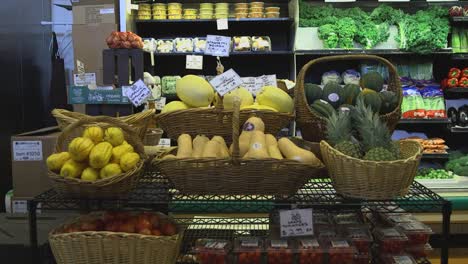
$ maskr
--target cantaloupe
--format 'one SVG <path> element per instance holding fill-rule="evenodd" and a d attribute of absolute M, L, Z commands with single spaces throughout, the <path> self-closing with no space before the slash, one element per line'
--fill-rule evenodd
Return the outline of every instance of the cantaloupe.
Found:
<path fill-rule="evenodd" d="M 291 113 L 294 108 L 294 103 L 292 98 L 284 91 L 277 87 L 271 86 L 264 86 L 261 90 L 257 95 L 257 100 L 259 105 L 265 105 L 271 107 L 275 109 L 279 112 L 287 113 Z"/>
<path fill-rule="evenodd" d="M 189 105 L 188 107 L 184 102 L 178 101 L 172 101 L 165 105 L 161 111 L 161 113 L 167 113 L 172 112 L 178 110 L 180 110 L 189 109 Z"/>
<path fill-rule="evenodd" d="M 231 91 L 224 95 L 223 100 L 223 105 L 224 109 L 233 109 L 234 105 L 234 99 L 236 96 L 240 98 L 240 104 L 241 110 L 243 106 L 244 107 L 251 105 L 254 103 L 254 99 L 252 94 L 245 88 L 244 87 L 240 87 Z"/>

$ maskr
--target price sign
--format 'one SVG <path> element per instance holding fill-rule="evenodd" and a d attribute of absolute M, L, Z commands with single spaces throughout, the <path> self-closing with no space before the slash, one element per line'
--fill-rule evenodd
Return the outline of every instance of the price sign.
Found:
<path fill-rule="evenodd" d="M 162 110 L 166 104 L 166 97 L 160 97 L 159 99 L 155 100 L 155 106 L 156 110 Z"/>
<path fill-rule="evenodd" d="M 229 55 L 230 48 L 231 42 L 231 38 L 229 37 L 214 35 L 207 35 L 206 43 L 205 54 L 208 55 L 223 57 L 228 57 Z"/>
<path fill-rule="evenodd" d="M 42 142 L 40 141 L 13 141 L 13 160 L 18 161 L 38 161 L 43 160 L 42 146 Z"/>
<path fill-rule="evenodd" d="M 217 19 L 217 29 L 220 30 L 228 30 L 228 19 L 226 18 L 222 18 L 224 19 Z"/>
<path fill-rule="evenodd" d="M 147 87 L 141 79 L 140 79 L 132 85 L 130 89 L 126 89 L 126 94 L 125 94 L 133 105 L 137 107 L 141 105 L 151 94 L 151 90 Z"/>
<path fill-rule="evenodd" d="M 255 95 L 257 90 L 256 81 L 257 78 L 255 77 L 243 77 L 245 78 L 241 78 L 243 82 L 243 87 L 245 88 L 251 93 Z"/>
<path fill-rule="evenodd" d="M 294 210 L 288 210 L 280 211 L 280 229 L 282 237 L 301 236 L 312 235 L 314 234 L 313 229 L 313 224 L 312 209 L 296 209 Z"/>
<path fill-rule="evenodd" d="M 243 83 L 243 87 L 244 87 L 248 90 L 254 95 L 256 95 L 258 91 L 259 91 L 265 86 L 277 86 L 276 81 L 277 83 L 276 76 L 277 75 L 262 75 L 264 76 L 254 77 L 248 77 L 242 78 Z"/>
<path fill-rule="evenodd" d="M 74 74 L 74 85 L 77 86 L 83 86 L 96 85 L 96 74 L 94 73 L 85 73 L 81 74 Z"/>
<path fill-rule="evenodd" d="M 197 55 L 186 55 L 186 69 L 190 69 L 201 70 L 203 69 L 203 56 Z"/>
<path fill-rule="evenodd" d="M 171 146 L 171 140 L 168 138 L 161 138 L 159 142 L 158 146 L 169 147 Z"/>
<path fill-rule="evenodd" d="M 218 93 L 222 96 L 223 96 L 230 91 L 242 85 L 243 84 L 242 80 L 238 74 L 232 69 L 230 69 L 222 74 L 217 76 L 210 81 L 210 83 Z"/>

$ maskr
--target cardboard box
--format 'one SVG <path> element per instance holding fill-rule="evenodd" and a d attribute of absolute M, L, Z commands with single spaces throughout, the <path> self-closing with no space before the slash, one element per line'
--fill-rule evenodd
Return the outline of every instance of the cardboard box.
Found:
<path fill-rule="evenodd" d="M 116 24 L 118 16 L 118 10 L 114 0 L 82 0 L 73 3 L 72 13 L 73 15 L 73 24 L 103 24 L 107 23 L 112 24 Z"/>
<path fill-rule="evenodd" d="M 49 155 L 53 153 L 59 132 L 58 127 L 51 127 L 16 135 L 11 137 L 12 170 L 14 197 L 16 199 L 30 199 L 51 188 L 52 186 L 47 174 L 47 169 L 45 161 Z"/>
<path fill-rule="evenodd" d="M 68 91 L 68 103 L 71 104 L 130 104 L 130 103 L 127 97 L 122 95 L 122 88 L 117 88 L 110 90 L 91 90 L 85 86 L 69 86 Z"/>
<path fill-rule="evenodd" d="M 95 73 L 95 85 L 100 86 L 104 86 L 103 79 L 103 55 L 102 57 L 103 50 L 108 48 L 105 40 L 111 33 L 113 31 L 117 30 L 117 24 L 91 24 L 87 25 L 73 25 L 72 30 L 73 43 L 74 49 L 75 67 L 74 74 L 87 73 Z M 74 78 L 74 85 L 75 83 L 75 76 Z"/>

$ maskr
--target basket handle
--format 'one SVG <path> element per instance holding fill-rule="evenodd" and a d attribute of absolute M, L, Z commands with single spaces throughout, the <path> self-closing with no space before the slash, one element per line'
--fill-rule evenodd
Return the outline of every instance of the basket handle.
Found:
<path fill-rule="evenodd" d="M 297 84 L 295 90 L 295 103 L 297 107 L 301 107 L 309 109 L 307 101 L 304 90 L 305 77 L 309 69 L 315 64 L 336 61 L 361 60 L 374 60 L 379 62 L 383 64 L 388 68 L 389 72 L 389 76 L 388 83 L 389 87 L 394 87 L 398 90 L 392 91 L 399 95 L 399 105 L 401 105 L 402 97 L 401 87 L 396 67 L 392 63 L 386 59 L 379 56 L 363 54 L 359 55 L 331 56 L 322 57 L 312 60 L 303 66 L 298 75 L 297 80 Z"/>
<path fill-rule="evenodd" d="M 240 98 L 237 96 L 235 96 L 234 99 L 232 122 L 232 143 L 233 147 L 232 158 L 233 165 L 237 166 L 240 165 L 240 150 L 239 146 L 240 126 Z"/>
<path fill-rule="evenodd" d="M 77 128 L 87 123 L 99 123 L 99 122 L 111 124 L 119 127 L 127 133 L 132 137 L 139 140 L 139 138 L 134 128 L 122 121 L 116 118 L 111 117 L 107 116 L 88 116 L 73 123 L 66 127 L 58 137 L 57 142 L 60 143 L 64 142 L 65 138 Z M 144 153 L 143 145 L 139 144 L 135 147 L 139 153 Z M 57 143 L 54 151 L 59 152 L 63 149 Z"/>

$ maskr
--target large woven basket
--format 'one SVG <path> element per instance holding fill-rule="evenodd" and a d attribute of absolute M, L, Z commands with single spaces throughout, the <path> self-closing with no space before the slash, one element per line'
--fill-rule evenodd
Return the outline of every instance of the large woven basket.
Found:
<path fill-rule="evenodd" d="M 324 117 L 314 114 L 311 110 L 305 94 L 304 86 L 305 84 L 305 78 L 308 71 L 315 66 L 321 64 L 339 61 L 360 60 L 373 60 L 381 63 L 387 66 L 389 72 L 388 85 L 388 90 L 395 92 L 398 96 L 398 106 L 391 112 L 381 116 L 381 119 L 385 121 L 391 132 L 394 130 L 401 116 L 402 91 L 396 67 L 387 60 L 381 57 L 373 55 L 341 55 L 339 56 L 328 56 L 312 60 L 303 66 L 298 76 L 295 91 L 295 100 L 296 118 L 297 126 L 301 129 L 303 138 L 309 141 L 318 142 L 326 138 L 326 120 Z"/>
<path fill-rule="evenodd" d="M 333 185 L 336 191 L 341 195 L 352 198 L 376 200 L 389 199 L 406 195 L 416 175 L 419 164 L 422 154 L 422 148 L 418 142 L 410 141 L 399 141 L 402 159 L 394 161 L 369 161 L 357 159 L 344 154 L 330 146 L 327 142 L 321 140 L 320 144 L 323 160 L 326 166 Z"/>
<path fill-rule="evenodd" d="M 168 138 L 176 139 L 182 134 L 190 134 L 192 137 L 201 134 L 211 137 L 216 135 L 221 136 L 229 143 L 232 139 L 232 124 L 233 110 L 227 110 L 222 108 L 222 100 L 219 100 L 215 108 L 195 108 L 183 110 L 178 110 L 171 112 L 156 115 L 156 122 L 167 134 Z M 261 110 L 240 110 L 240 121 L 242 125 L 250 116 L 256 116 L 262 119 L 265 124 L 265 133 L 277 135 L 280 130 L 288 126 L 294 119 L 293 114 Z"/>
<path fill-rule="evenodd" d="M 93 182 L 85 181 L 74 178 L 65 178 L 52 171 L 48 171 L 49 177 L 53 183 L 55 189 L 67 196 L 81 198 L 112 198 L 125 197 L 136 186 L 139 176 L 143 173 L 146 157 L 143 145 L 141 140 L 137 134 L 135 129 L 115 118 L 103 116 L 97 117 L 92 117 L 88 116 L 70 125 L 62 131 L 57 140 L 55 152 L 59 152 L 66 151 L 71 140 L 82 135 L 83 131 L 91 124 L 98 125 L 104 129 L 111 127 L 120 127 L 123 131 L 126 141 L 134 147 L 135 152 L 139 154 L 141 159 L 134 169 L 116 176 L 98 180 Z"/>
<path fill-rule="evenodd" d="M 126 116 L 118 117 L 119 120 L 129 125 L 134 128 L 139 136 L 142 140 L 144 139 L 149 122 L 154 115 L 155 111 L 153 108 L 153 110 L 149 110 L 134 114 Z M 73 123 L 81 119 L 90 117 L 88 115 L 76 112 L 69 111 L 64 109 L 53 109 L 52 114 L 56 119 L 57 122 L 60 129 L 63 130 L 68 126 Z M 91 123 L 88 125 L 96 125 Z"/>
<path fill-rule="evenodd" d="M 179 230 L 179 234 L 171 236 L 156 236 L 117 232 L 98 231 L 94 231 L 67 233 L 63 233 L 66 224 L 50 232 L 49 241 L 55 259 L 58 264 L 151 264 L 171 264 L 175 263 L 181 245 L 183 234 L 183 230 Z M 71 223 L 78 222 L 82 217 L 76 219 Z M 84 217 L 89 219 L 89 216 Z"/>
<path fill-rule="evenodd" d="M 324 166 L 315 166 L 285 159 L 281 160 L 271 159 L 241 159 L 239 155 L 239 136 L 240 124 L 238 107 L 234 112 L 231 126 L 231 130 L 233 142 L 233 153 L 231 159 L 211 158 L 154 159 L 152 163 L 156 170 L 160 170 L 163 175 L 171 180 L 177 189 L 186 194 L 216 194 L 235 195 L 248 194 L 271 195 L 289 195 L 294 193 L 312 178 L 320 178 L 324 176 Z"/>

